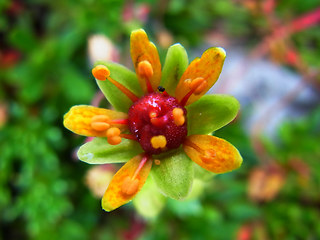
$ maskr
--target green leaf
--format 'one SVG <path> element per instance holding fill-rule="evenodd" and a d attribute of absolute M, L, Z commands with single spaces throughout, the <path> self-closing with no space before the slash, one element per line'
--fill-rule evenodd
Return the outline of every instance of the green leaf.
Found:
<path fill-rule="evenodd" d="M 187 53 L 183 46 L 180 44 L 173 44 L 168 50 L 165 62 L 162 73 L 161 86 L 163 86 L 170 95 L 174 96 L 175 90 L 178 83 L 182 75 L 188 66 L 188 58 Z"/>
<path fill-rule="evenodd" d="M 77 153 L 78 157 L 80 160 L 90 164 L 96 164 L 117 163 L 126 162 L 143 151 L 140 146 L 136 141 L 127 140 L 123 138 L 121 143 L 117 145 L 111 145 L 108 143 L 106 138 L 100 138 L 96 137 L 91 141 L 81 146 Z"/>
<path fill-rule="evenodd" d="M 188 115 L 187 113 L 188 129 L 188 135 L 199 134 L 209 134 L 219 129 L 227 124 L 233 120 L 236 116 L 240 107 L 239 101 L 233 97 L 228 95 L 204 95 L 197 101 L 188 106 L 187 107 Z"/>
<path fill-rule="evenodd" d="M 177 200 L 183 200 L 189 193 L 191 189 L 193 180 L 193 163 L 181 148 L 179 150 L 162 155 L 156 157 L 161 161 L 160 165 L 153 165 L 151 173 L 159 189 L 164 195 Z"/>
<path fill-rule="evenodd" d="M 144 217 L 150 219 L 150 218 L 154 218 L 158 215 L 165 205 L 166 199 L 158 190 L 158 189 L 152 177 L 149 177 L 141 190 L 136 196 L 133 200 L 133 203 L 138 212 Z"/>
<path fill-rule="evenodd" d="M 123 85 L 131 91 L 138 97 L 143 95 L 142 89 L 141 89 L 135 73 L 131 71 L 125 67 L 119 64 L 111 62 L 98 61 L 94 65 L 103 65 L 107 66 L 110 71 L 110 77 Z M 99 87 L 107 99 L 114 108 L 119 111 L 124 112 L 128 112 L 129 107 L 132 105 L 132 101 L 122 92 L 115 86 L 107 80 L 103 81 L 96 80 Z"/>
<path fill-rule="evenodd" d="M 194 178 L 197 179 L 204 181 L 208 181 L 209 180 L 214 176 L 216 175 L 216 174 L 205 169 L 198 165 L 199 164 L 194 163 L 193 165 L 194 169 Z"/>
<path fill-rule="evenodd" d="M 191 192 L 190 193 L 186 199 L 184 200 L 195 200 L 199 198 L 203 193 L 205 188 L 206 183 L 204 181 L 196 179 L 194 179 Z"/>

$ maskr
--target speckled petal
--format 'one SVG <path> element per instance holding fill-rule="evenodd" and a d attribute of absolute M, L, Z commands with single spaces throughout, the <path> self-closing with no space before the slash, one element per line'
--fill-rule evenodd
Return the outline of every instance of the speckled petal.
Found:
<path fill-rule="evenodd" d="M 193 161 L 205 169 L 214 173 L 223 173 L 228 172 L 240 167 L 242 163 L 242 157 L 238 151 L 233 145 L 226 141 L 222 139 L 213 136 L 207 135 L 192 135 L 187 137 L 187 139 L 184 144 L 184 150 L 191 159 Z"/>
<path fill-rule="evenodd" d="M 226 54 L 223 48 L 216 47 L 214 48 L 210 48 L 204 52 L 201 58 L 197 58 L 193 61 L 190 64 L 182 76 L 177 86 L 176 90 L 175 95 L 178 100 L 182 100 L 184 97 L 190 90 L 188 82 L 189 80 L 193 80 L 197 78 L 202 78 L 207 81 L 207 86 L 201 93 L 196 95 L 193 93 L 187 102 L 186 105 L 190 104 L 196 101 L 210 89 L 214 84 L 217 80 L 221 72 L 224 61 Z"/>
<path fill-rule="evenodd" d="M 104 116 L 110 120 L 127 119 L 127 114 L 110 110 L 91 106 L 83 105 L 78 105 L 72 107 L 69 112 L 64 115 L 64 121 L 63 123 L 66 128 L 75 133 L 80 135 L 92 137 L 106 137 L 106 131 L 99 131 L 95 130 L 92 126 L 92 118 L 96 116 Z M 128 127 L 124 124 L 110 124 L 111 128 L 113 126 L 118 128 L 121 130 L 126 130 Z"/>
<path fill-rule="evenodd" d="M 131 55 L 134 66 L 136 73 L 138 72 L 138 64 L 146 59 L 151 65 L 153 70 L 153 75 L 150 80 L 153 90 L 156 90 L 159 85 L 161 77 L 161 65 L 157 49 L 155 45 L 151 42 L 149 40 L 147 35 L 143 29 L 132 31 L 130 41 Z M 140 85 L 145 93 L 147 93 L 147 89 L 146 84 L 144 79 L 137 74 Z"/>
<path fill-rule="evenodd" d="M 143 158 L 142 154 L 133 158 L 124 165 L 115 175 L 111 181 L 102 199 L 102 208 L 106 211 L 111 211 L 125 204 L 134 198 L 136 194 L 140 191 L 144 184 L 148 176 L 151 169 L 152 164 L 152 160 L 150 159 L 144 164 L 136 178 L 138 181 L 137 189 L 134 193 L 129 195 L 125 194 L 122 190 L 126 179 L 132 177 L 139 166 L 140 163 Z"/>

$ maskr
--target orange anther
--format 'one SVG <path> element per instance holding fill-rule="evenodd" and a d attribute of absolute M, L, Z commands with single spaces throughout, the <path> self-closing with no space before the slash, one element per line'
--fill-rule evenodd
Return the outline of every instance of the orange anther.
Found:
<path fill-rule="evenodd" d="M 189 87 L 192 91 L 193 89 L 193 94 L 198 95 L 202 93 L 207 87 L 208 86 L 208 82 L 203 78 L 201 77 L 199 77 L 194 79 L 189 83 Z"/>
<path fill-rule="evenodd" d="M 149 79 L 153 76 L 153 70 L 152 66 L 149 61 L 145 60 L 140 62 L 139 61 L 138 68 L 138 74 L 142 77 Z"/>
<path fill-rule="evenodd" d="M 110 124 L 103 122 L 91 122 L 91 126 L 94 130 L 99 131 L 103 131 L 107 130 L 110 126 Z"/>
<path fill-rule="evenodd" d="M 98 80 L 104 81 L 105 80 L 110 76 L 110 72 L 108 68 L 106 66 L 102 65 L 98 65 L 92 69 L 92 73 L 94 77 Z"/>
<path fill-rule="evenodd" d="M 135 194 L 138 190 L 139 184 L 139 180 L 135 178 L 136 179 L 131 179 L 128 175 L 124 180 L 121 188 L 121 192 L 126 195 L 130 195 L 128 196 Z"/>
<path fill-rule="evenodd" d="M 178 126 L 182 126 L 185 122 L 184 111 L 180 108 L 174 108 L 172 112 L 173 116 L 174 123 Z"/>
<path fill-rule="evenodd" d="M 107 137 L 110 138 L 117 136 L 119 136 L 121 132 L 119 128 L 113 127 L 111 128 L 109 128 L 107 132 Z"/>
<path fill-rule="evenodd" d="M 167 142 L 166 137 L 162 135 L 158 135 L 160 136 L 155 136 L 151 138 L 151 143 L 152 147 L 156 149 L 160 148 L 164 148 L 166 146 Z"/>
<path fill-rule="evenodd" d="M 115 136 L 111 137 L 108 137 L 107 140 L 110 145 L 117 145 L 121 143 L 122 139 L 120 136 Z"/>
<path fill-rule="evenodd" d="M 104 115 L 96 115 L 92 117 L 91 121 L 94 122 L 108 122 L 110 120 L 108 116 Z"/>

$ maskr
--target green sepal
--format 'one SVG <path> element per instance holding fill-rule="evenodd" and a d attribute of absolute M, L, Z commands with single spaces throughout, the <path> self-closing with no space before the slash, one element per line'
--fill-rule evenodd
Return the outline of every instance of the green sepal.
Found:
<path fill-rule="evenodd" d="M 208 181 L 210 179 L 214 176 L 216 175 L 216 174 L 205 169 L 198 165 L 199 164 L 194 163 L 193 165 L 194 169 L 194 178 L 197 179 L 204 181 Z"/>
<path fill-rule="evenodd" d="M 217 94 L 215 95 L 206 95 L 202 96 L 199 100 L 186 107 L 188 112 L 187 116 L 188 126 L 188 135 L 199 134 L 209 134 L 219 129 L 227 124 L 233 120 L 236 116 L 240 107 L 239 102 L 234 97 L 227 95 Z"/>
<path fill-rule="evenodd" d="M 184 152 L 181 148 L 173 152 L 171 151 L 168 153 L 154 157 L 156 159 L 160 159 L 160 165 L 153 165 L 151 175 L 156 183 L 161 193 L 165 194 L 164 195 L 177 200 L 182 200 L 187 197 L 191 189 L 193 180 L 193 163 L 190 159 Z"/>
<path fill-rule="evenodd" d="M 160 85 L 166 89 L 166 92 L 173 96 L 174 96 L 175 90 L 178 83 L 182 75 L 188 66 L 188 56 L 186 51 L 182 45 L 180 44 L 173 44 L 168 50 L 163 69 L 162 74 Z"/>
<path fill-rule="evenodd" d="M 111 145 L 108 143 L 106 138 L 98 137 L 91 141 L 81 146 L 78 151 L 77 155 L 80 160 L 90 164 L 98 164 L 119 163 L 126 162 L 135 156 L 143 152 L 139 144 L 135 141 L 128 140 L 126 139 L 122 139 L 121 143 L 117 145 Z"/>
<path fill-rule="evenodd" d="M 186 199 L 184 200 L 195 200 L 199 198 L 203 193 L 205 189 L 206 183 L 203 181 L 195 178 L 193 182 L 192 189 L 190 193 Z"/>
<path fill-rule="evenodd" d="M 136 209 L 140 215 L 147 219 L 152 219 L 158 216 L 158 215 L 163 208 L 166 202 L 166 198 L 159 192 L 155 183 L 152 177 L 149 177 L 141 190 L 135 197 L 133 200 L 133 204 Z"/>
<path fill-rule="evenodd" d="M 125 67 L 117 63 L 101 61 L 97 61 L 94 65 L 95 66 L 99 65 L 103 65 L 107 66 L 110 71 L 110 77 L 123 85 L 131 91 L 137 96 L 139 97 L 143 95 L 143 93 L 135 73 L 131 71 Z M 124 112 L 128 112 L 128 110 L 132 104 L 132 101 L 122 92 L 108 80 L 102 81 L 96 80 L 99 87 L 107 99 L 114 108 L 119 111 Z"/>

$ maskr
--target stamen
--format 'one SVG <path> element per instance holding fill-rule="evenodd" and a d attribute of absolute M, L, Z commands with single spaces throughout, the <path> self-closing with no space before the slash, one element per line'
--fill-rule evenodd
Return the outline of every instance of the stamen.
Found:
<path fill-rule="evenodd" d="M 147 90 L 149 93 L 153 92 L 153 89 L 150 80 L 152 78 L 153 74 L 153 70 L 152 66 L 149 61 L 145 60 L 140 62 L 139 61 L 138 68 L 138 74 L 141 78 L 145 79 L 146 84 L 147 88 Z"/>
<path fill-rule="evenodd" d="M 99 131 L 105 131 L 110 128 L 110 124 L 108 123 L 109 117 L 104 115 L 96 115 L 91 118 L 91 126 L 94 130 Z"/>
<path fill-rule="evenodd" d="M 192 80 L 188 79 L 184 82 L 189 85 L 189 87 L 190 91 L 184 96 L 180 102 L 181 105 L 184 106 L 185 106 L 187 102 L 191 96 L 193 94 L 198 95 L 204 92 L 208 86 L 208 81 L 201 77 L 198 77 Z"/>
<path fill-rule="evenodd" d="M 156 136 L 152 137 L 150 141 L 153 148 L 158 149 L 158 148 L 162 148 L 166 147 L 167 141 L 165 136 L 163 135 L 158 135 L 160 136 Z"/>
<path fill-rule="evenodd" d="M 92 117 L 91 121 L 94 122 L 108 122 L 110 120 L 108 116 L 104 115 L 96 115 Z"/>
<path fill-rule="evenodd" d="M 121 143 L 122 138 L 121 140 L 120 134 L 121 132 L 119 128 L 114 127 L 110 128 L 109 128 L 106 133 L 107 137 L 108 143 L 112 145 L 119 145 L 117 144 Z"/>
<path fill-rule="evenodd" d="M 105 81 L 110 75 L 110 71 L 109 70 L 106 66 L 102 65 L 98 65 L 92 69 L 92 73 L 95 78 L 101 81 Z"/>
<path fill-rule="evenodd" d="M 128 123 L 128 119 L 116 119 L 108 121 L 109 123 L 114 124 L 118 124 L 127 125 Z"/>
<path fill-rule="evenodd" d="M 142 159 L 140 163 L 133 176 L 132 175 L 132 179 L 135 179 L 141 170 L 142 168 L 149 158 L 149 156 L 145 154 Z"/>
<path fill-rule="evenodd" d="M 110 72 L 108 68 L 106 66 L 102 65 L 98 65 L 92 69 L 92 73 L 95 78 L 99 80 L 104 81 L 107 79 L 114 85 L 122 92 L 133 102 L 137 101 L 139 98 L 131 91 L 123 85 L 116 81 L 110 77 Z"/>
<path fill-rule="evenodd" d="M 121 188 L 121 192 L 124 194 L 129 196 L 135 194 L 137 192 L 139 185 L 139 180 L 137 179 L 131 179 L 128 175 L 124 180 Z"/>
<path fill-rule="evenodd" d="M 182 126 L 185 122 L 185 118 L 183 110 L 180 108 L 174 108 L 172 112 L 173 116 L 174 123 L 178 126 Z"/>
<path fill-rule="evenodd" d="M 202 155 L 205 155 L 205 151 L 197 145 L 189 140 L 187 139 L 186 138 L 183 144 L 183 145 L 193 148 Z"/>
<path fill-rule="evenodd" d="M 105 130 L 109 129 L 110 125 L 110 124 L 103 122 L 91 122 L 91 126 L 94 130 L 99 131 L 105 131 Z"/>
<path fill-rule="evenodd" d="M 108 77 L 108 80 L 114 85 L 122 92 L 133 102 L 137 101 L 139 98 L 127 88 L 123 85 L 116 81 L 110 77 Z"/>
<path fill-rule="evenodd" d="M 193 94 L 198 95 L 202 93 L 208 85 L 208 82 L 201 77 L 199 77 L 191 81 L 191 84 L 190 82 L 189 87 L 192 91 L 193 88 L 194 90 Z"/>
<path fill-rule="evenodd" d="M 184 143 L 184 145 L 190 147 L 194 149 L 198 152 L 200 153 L 200 158 L 204 163 L 208 164 L 212 162 L 212 159 L 216 157 L 216 152 L 214 150 L 210 149 L 205 150 L 199 147 L 199 146 L 187 139 L 186 139 Z"/>
<path fill-rule="evenodd" d="M 123 194 L 131 196 L 137 192 L 139 188 L 139 182 L 138 175 L 142 168 L 149 159 L 149 157 L 148 155 L 144 155 L 138 167 L 135 171 L 132 177 L 128 176 L 124 179 L 121 189 L 121 191 Z"/>
<path fill-rule="evenodd" d="M 121 134 L 119 135 L 122 139 L 123 138 L 131 140 L 138 141 L 136 137 L 137 136 L 135 136 L 131 134 Z"/>
<path fill-rule="evenodd" d="M 113 136 L 115 137 L 111 137 L 107 138 L 108 143 L 111 145 L 116 145 L 120 144 L 122 140 L 120 136 Z"/>

